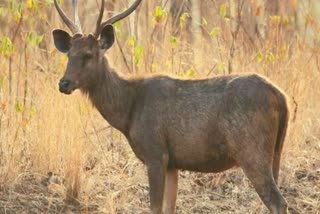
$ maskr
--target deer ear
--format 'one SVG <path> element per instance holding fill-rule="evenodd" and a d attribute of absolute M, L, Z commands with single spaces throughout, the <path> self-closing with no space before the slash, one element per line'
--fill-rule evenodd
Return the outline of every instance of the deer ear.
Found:
<path fill-rule="evenodd" d="M 100 37 L 100 48 L 106 50 L 110 48 L 113 44 L 115 40 L 114 31 L 114 29 L 112 25 L 108 25 L 104 26 L 101 32 Z"/>
<path fill-rule="evenodd" d="M 52 35 L 53 33 L 54 43 L 56 48 L 60 51 L 64 53 L 67 53 L 69 50 L 71 46 L 71 37 L 66 31 L 58 29 L 54 30 L 53 29 Z"/>

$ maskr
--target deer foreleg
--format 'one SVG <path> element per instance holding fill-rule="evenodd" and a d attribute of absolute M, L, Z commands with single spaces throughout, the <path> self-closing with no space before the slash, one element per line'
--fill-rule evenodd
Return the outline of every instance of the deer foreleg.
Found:
<path fill-rule="evenodd" d="M 163 212 L 165 214 L 173 214 L 175 211 L 176 201 L 177 193 L 178 175 L 178 170 L 176 169 L 168 169 L 166 173 L 165 180 L 165 186 Z"/>
<path fill-rule="evenodd" d="M 168 158 L 167 155 L 163 155 L 162 159 L 160 160 L 153 160 L 148 162 L 150 163 L 147 163 L 148 176 L 149 180 L 150 192 L 151 214 L 162 214 L 162 210 L 164 194 L 165 182 L 165 178 L 166 170 L 168 162 Z"/>

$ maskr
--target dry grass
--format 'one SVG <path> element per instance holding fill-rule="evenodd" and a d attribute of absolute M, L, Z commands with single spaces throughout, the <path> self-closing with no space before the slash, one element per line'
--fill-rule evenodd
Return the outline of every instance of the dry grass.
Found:
<path fill-rule="evenodd" d="M 50 8 L 39 8 L 35 11 L 28 10 L 15 40 L 16 51 L 12 57 L 12 83 L 9 82 L 10 59 L 1 57 L 0 66 L 0 213 L 140 213 L 148 211 L 148 184 L 144 166 L 137 160 L 123 136 L 116 130 L 110 127 L 79 92 L 67 97 L 58 92 L 57 83 L 64 70 L 66 58 L 55 51 L 50 36 L 51 29 L 62 25 L 55 15 L 46 25 L 46 15 L 55 12 Z M 270 33 L 269 39 L 255 48 L 249 47 L 244 35 L 239 36 L 233 66 L 235 73 L 256 72 L 268 77 L 287 93 L 291 108 L 290 131 L 286 140 L 282 161 L 280 179 L 280 187 L 289 204 L 291 213 L 320 213 L 320 92 L 317 88 L 320 82 L 318 56 L 318 51 L 304 45 L 303 38 L 291 39 L 282 27 L 270 25 L 271 29 L 278 33 Z M 230 35 L 226 22 L 214 20 L 209 22 L 221 23 L 219 35 L 213 38 L 201 37 L 196 46 L 188 45 L 182 38 L 177 37 L 179 43 L 173 44 L 170 34 L 164 23 L 154 26 L 150 19 L 146 29 L 141 21 L 139 28 L 148 35 L 137 39 L 136 48 L 141 44 L 144 51 L 137 66 L 134 61 L 135 48 L 128 46 L 126 33 L 128 29 L 124 23 L 119 29 L 118 42 L 109 52 L 110 61 L 116 69 L 128 75 L 128 67 L 132 76 L 152 73 L 164 73 L 185 78 L 204 77 L 221 74 L 224 66 L 226 72 L 229 57 Z M 241 170 L 234 169 L 220 174 L 203 174 L 180 171 L 177 213 L 268 213 Z M 44 26 L 46 48 L 28 45 L 27 51 L 23 51 L 26 44 L 26 32 L 33 31 L 42 32 L 35 24 L 32 16 L 39 17 L 38 24 Z M 4 28 L 0 33 L 0 40 L 5 36 L 12 38 L 19 23 L 10 24 L 13 18 L 8 15 L 8 19 L 2 20 Z M 57 174 L 57 179 L 48 181 L 50 172 Z M 162 29 L 164 37 L 156 34 L 155 28 Z M 259 61 L 256 56 L 260 52 L 263 56 L 263 60 Z M 120 46 L 126 54 L 122 55 Z M 93 23 L 89 18 L 85 22 Z M 275 59 L 270 59 L 271 52 Z"/>

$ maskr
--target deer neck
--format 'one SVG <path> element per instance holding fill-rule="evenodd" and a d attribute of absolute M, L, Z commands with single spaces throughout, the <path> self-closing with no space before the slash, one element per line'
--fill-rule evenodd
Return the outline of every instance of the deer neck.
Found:
<path fill-rule="evenodd" d="M 133 82 L 122 78 L 115 72 L 110 68 L 105 57 L 103 60 L 99 67 L 99 78 L 96 85 L 88 90 L 89 97 L 93 104 L 104 118 L 108 121 L 109 124 L 124 133 L 126 132 L 130 123 L 130 115 L 134 102 L 136 94 L 136 90 Z"/>

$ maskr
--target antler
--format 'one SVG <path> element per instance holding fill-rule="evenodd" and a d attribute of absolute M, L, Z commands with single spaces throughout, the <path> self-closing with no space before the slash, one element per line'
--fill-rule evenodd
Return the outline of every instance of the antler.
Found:
<path fill-rule="evenodd" d="M 59 6 L 57 2 L 57 0 L 54 0 L 54 3 L 57 10 L 59 14 L 62 19 L 72 32 L 74 34 L 78 33 L 82 33 L 82 31 L 79 19 L 78 12 L 78 7 L 77 0 L 73 0 L 73 4 L 74 14 L 75 23 L 70 20 L 66 15 L 64 12 Z"/>
<path fill-rule="evenodd" d="M 73 2 L 74 14 L 74 18 L 75 24 L 79 30 L 79 32 L 82 32 L 82 30 L 79 18 L 78 7 L 78 2 L 77 0 L 73 0 L 72 4 Z"/>
<path fill-rule="evenodd" d="M 96 24 L 96 29 L 93 35 L 96 37 L 100 37 L 99 36 L 101 29 L 100 24 L 101 24 L 104 12 L 104 4 L 105 2 L 106 1 L 102 0 L 101 5 L 99 16 Z"/>
<path fill-rule="evenodd" d="M 142 0 L 136 0 L 128 9 L 121 13 L 110 18 L 102 23 L 101 23 L 104 10 L 104 0 L 102 0 L 102 2 L 99 17 L 97 23 L 97 25 L 96 30 L 94 34 L 97 38 L 100 35 L 101 31 L 102 28 L 108 24 L 112 24 L 128 16 L 129 15 L 138 7 Z"/>

